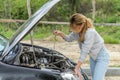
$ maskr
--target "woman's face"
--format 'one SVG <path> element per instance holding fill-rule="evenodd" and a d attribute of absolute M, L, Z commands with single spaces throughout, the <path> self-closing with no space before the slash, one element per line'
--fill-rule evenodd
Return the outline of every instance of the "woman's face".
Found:
<path fill-rule="evenodd" d="M 84 23 L 83 23 L 80 25 L 72 24 L 71 31 L 76 33 L 80 33 L 82 30 L 84 26 Z"/>

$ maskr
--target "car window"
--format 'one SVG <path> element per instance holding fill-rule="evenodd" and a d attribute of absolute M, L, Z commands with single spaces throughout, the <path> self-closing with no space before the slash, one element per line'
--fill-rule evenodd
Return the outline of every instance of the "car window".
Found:
<path fill-rule="evenodd" d="M 8 42 L 7 38 L 3 37 L 5 36 L 0 35 L 0 56 L 2 52 L 6 46 Z"/>

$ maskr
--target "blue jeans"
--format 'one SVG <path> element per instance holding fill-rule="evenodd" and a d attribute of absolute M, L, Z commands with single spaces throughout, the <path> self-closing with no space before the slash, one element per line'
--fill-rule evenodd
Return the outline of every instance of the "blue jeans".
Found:
<path fill-rule="evenodd" d="M 90 57 L 90 65 L 92 76 L 92 80 L 104 80 L 105 74 L 107 70 L 109 62 L 110 57 L 109 54 L 109 53 L 105 47 L 103 47 L 98 54 L 97 58 L 98 59 L 94 60 Z"/>

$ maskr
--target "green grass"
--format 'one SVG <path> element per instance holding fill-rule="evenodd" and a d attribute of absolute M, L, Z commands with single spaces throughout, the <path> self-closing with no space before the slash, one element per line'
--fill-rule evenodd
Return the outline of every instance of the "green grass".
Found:
<path fill-rule="evenodd" d="M 11 30 L 13 29 L 6 27 L 8 26 L 0 25 L 0 34 L 1 34 L 8 38 L 9 40 L 10 36 L 11 38 L 14 32 L 14 30 Z"/>
<path fill-rule="evenodd" d="M 96 29 L 104 39 L 105 41 L 105 43 L 118 44 L 120 43 L 120 35 L 119 37 L 120 33 L 120 27 L 96 27 Z"/>
<path fill-rule="evenodd" d="M 34 33 L 34 37 L 32 38 L 42 40 L 52 36 L 53 38 L 53 31 L 57 29 L 57 30 L 61 30 L 62 31 L 66 34 L 69 34 L 69 27 L 66 25 L 39 25 L 37 26 L 33 29 Z M 119 44 L 120 42 L 120 35 L 119 37 L 120 33 L 120 27 L 103 27 L 99 26 L 101 27 L 97 26 L 99 27 L 95 27 L 98 32 L 99 34 L 100 32 L 100 35 L 104 38 L 105 42 L 106 43 L 115 44 Z M 8 38 L 9 39 L 13 35 L 17 28 L 12 28 L 8 27 L 5 25 L 0 24 L 0 34 L 2 34 Z M 30 35 L 29 34 L 24 38 L 28 40 L 29 38 L 30 40 Z M 51 40 L 53 40 L 52 38 Z"/>

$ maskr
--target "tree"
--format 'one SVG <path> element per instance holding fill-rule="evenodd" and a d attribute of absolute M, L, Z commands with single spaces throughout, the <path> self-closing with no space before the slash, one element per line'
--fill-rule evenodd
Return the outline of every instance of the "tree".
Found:
<path fill-rule="evenodd" d="M 4 0 L 4 17 L 5 15 L 4 19 L 5 18 L 11 19 L 11 7 L 12 9 L 11 4 L 11 0 L 7 1 L 9 0 Z M 8 25 L 10 28 L 11 23 L 7 23 L 7 27 Z"/>
<path fill-rule="evenodd" d="M 28 16 L 31 17 L 31 11 L 30 0 L 27 0 L 27 4 Z"/>
<path fill-rule="evenodd" d="M 27 0 L 27 7 L 29 19 L 31 16 L 31 11 L 30 0 Z M 33 44 L 33 37 L 32 39 L 33 35 L 33 29 L 30 33 L 31 41 L 32 46 Z"/>
<path fill-rule="evenodd" d="M 81 8 L 79 8 L 80 4 L 80 0 L 69 0 L 69 3 L 71 7 L 71 14 L 76 13 L 74 12 L 79 12 L 77 11 Z"/>
<path fill-rule="evenodd" d="M 92 19 L 94 23 L 95 15 L 95 11 L 96 9 L 95 4 L 95 0 L 92 0 L 92 9 L 93 7 L 92 12 Z"/>

